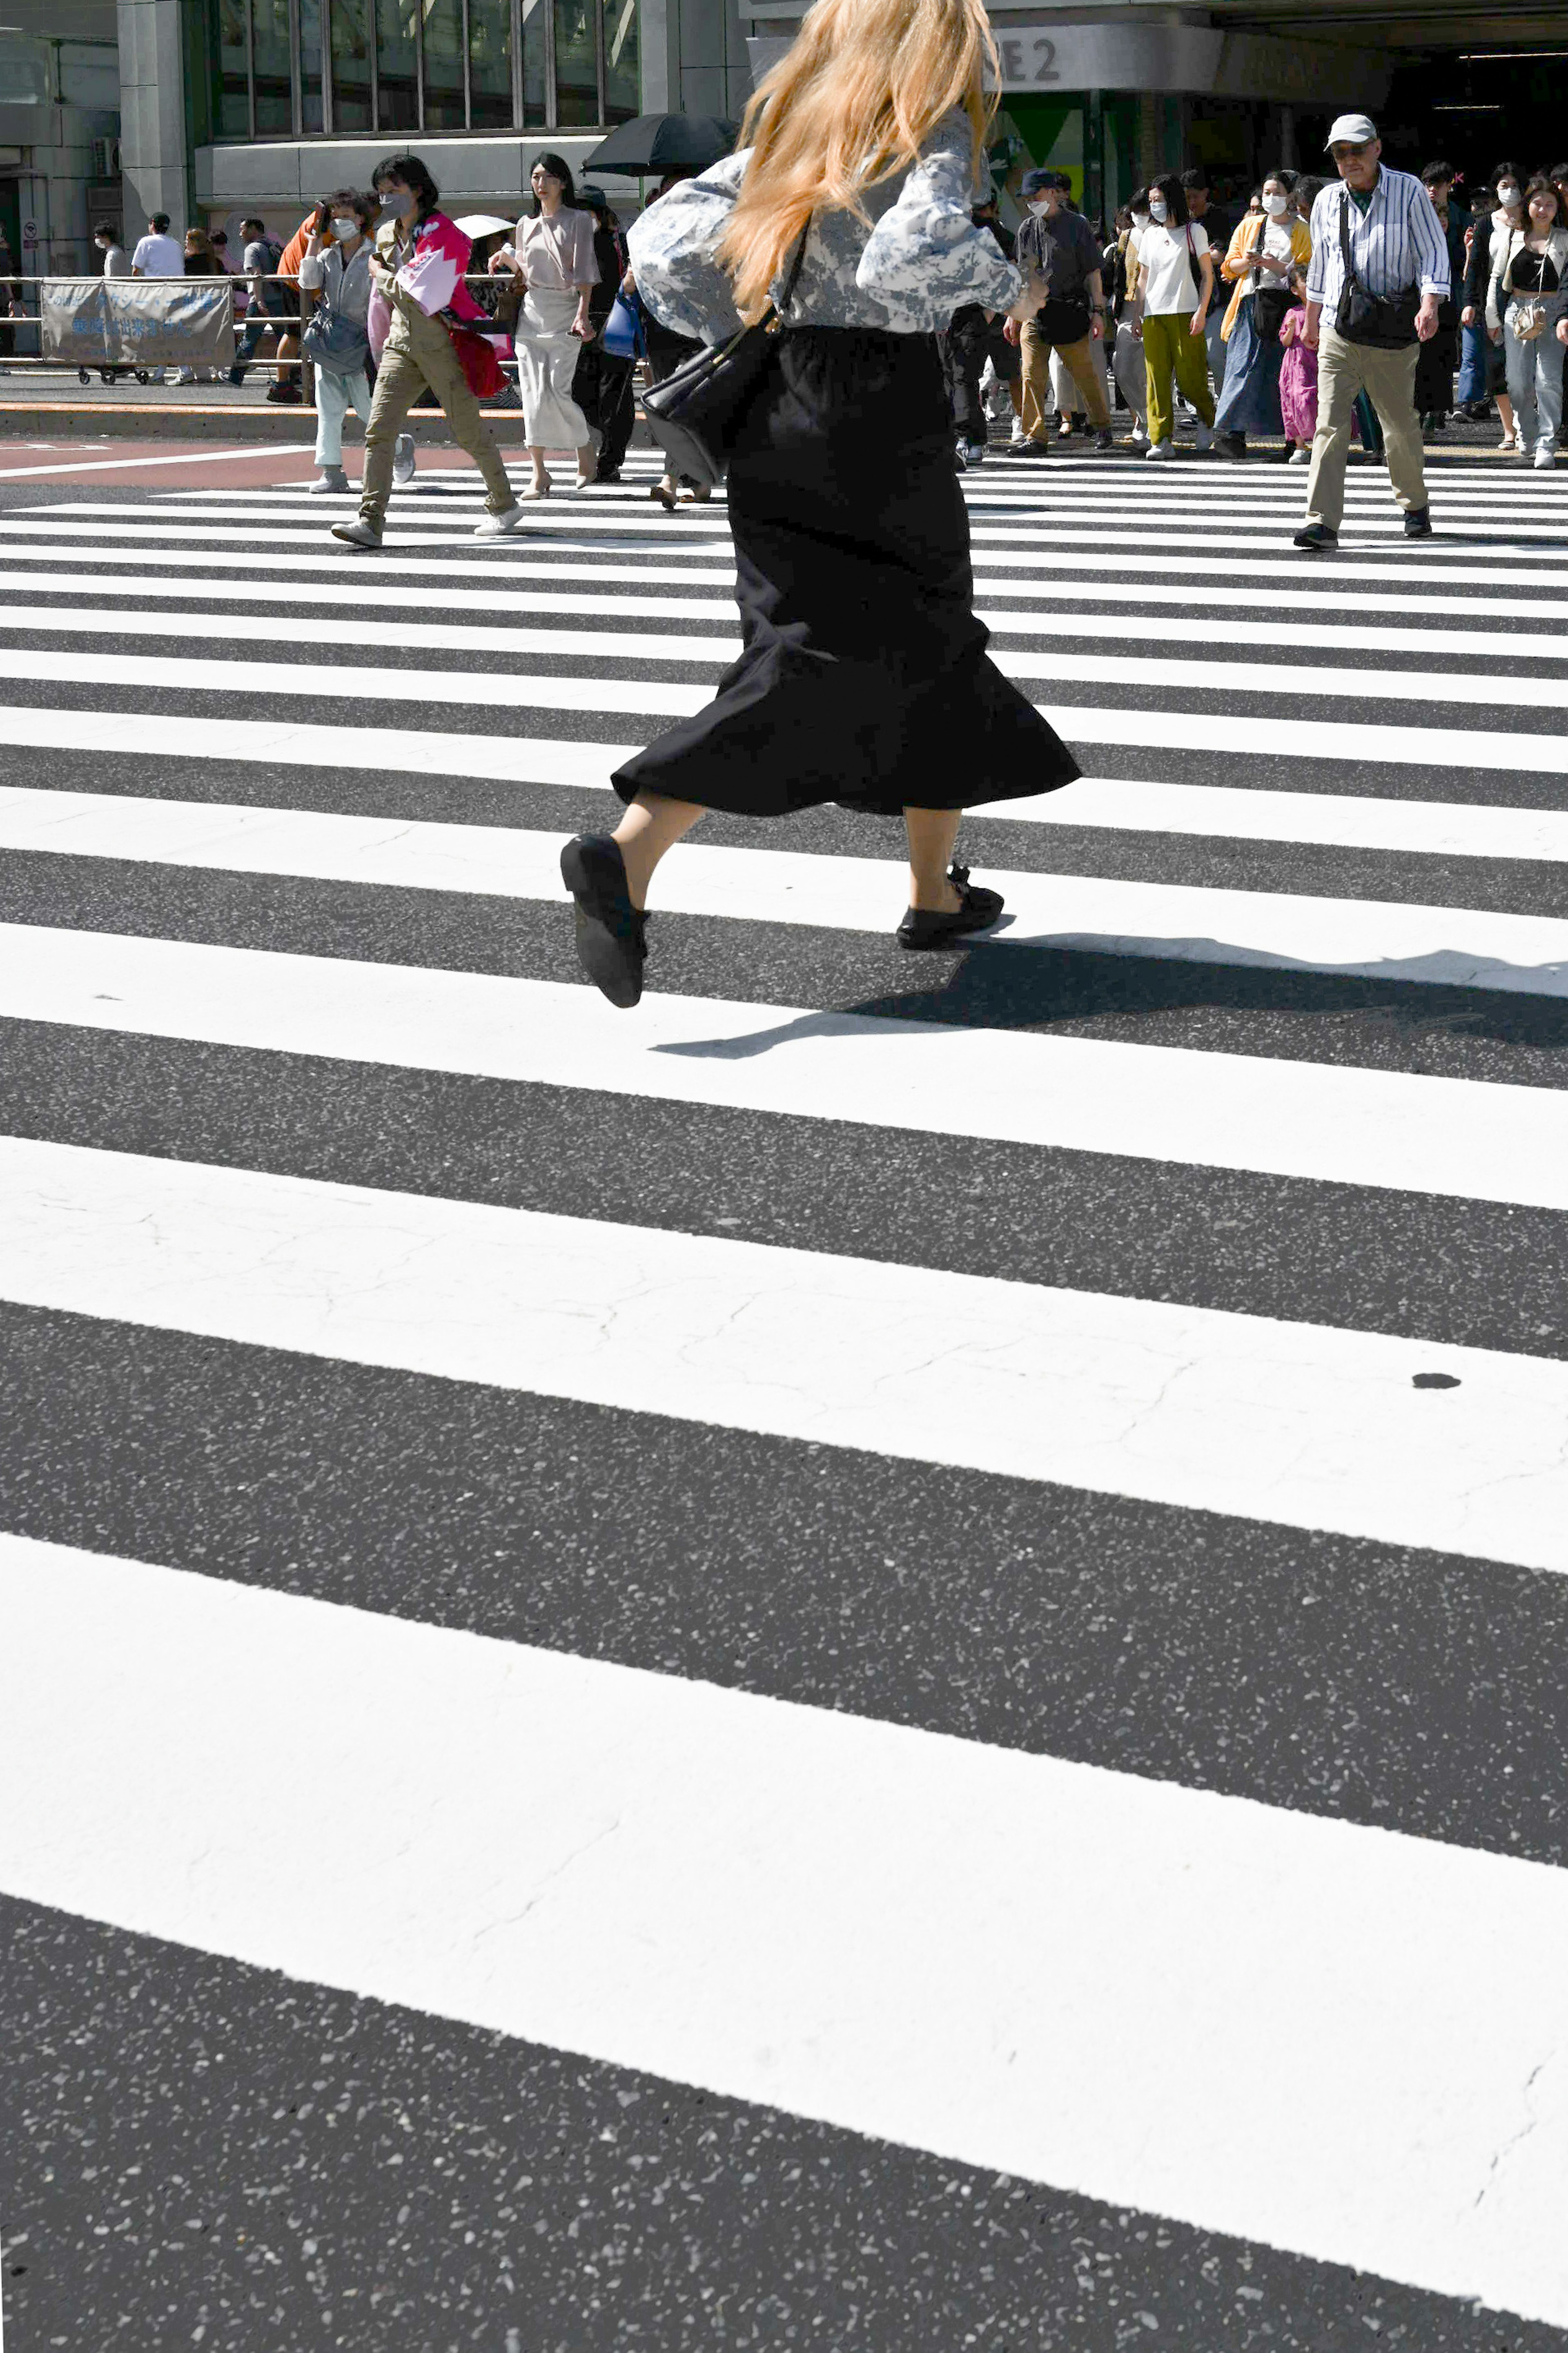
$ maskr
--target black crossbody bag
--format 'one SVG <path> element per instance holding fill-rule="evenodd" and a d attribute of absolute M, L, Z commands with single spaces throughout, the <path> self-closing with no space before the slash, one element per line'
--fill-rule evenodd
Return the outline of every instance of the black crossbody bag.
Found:
<path fill-rule="evenodd" d="M 1341 247 L 1346 272 L 1334 322 L 1336 331 L 1344 340 L 1367 347 L 1391 350 L 1406 348 L 1416 341 L 1415 321 L 1421 297 L 1417 288 L 1410 286 L 1393 297 L 1374 297 L 1363 287 L 1354 271 L 1349 220 L 1351 201 L 1348 193 L 1342 195 L 1340 220 Z"/>
<path fill-rule="evenodd" d="M 795 252 L 781 306 L 771 305 L 762 320 L 742 329 L 722 344 L 705 349 L 644 392 L 643 404 L 651 433 L 667 458 L 667 471 L 713 485 L 722 481 L 746 415 L 773 359 L 803 262 L 810 225 L 809 220 Z"/>

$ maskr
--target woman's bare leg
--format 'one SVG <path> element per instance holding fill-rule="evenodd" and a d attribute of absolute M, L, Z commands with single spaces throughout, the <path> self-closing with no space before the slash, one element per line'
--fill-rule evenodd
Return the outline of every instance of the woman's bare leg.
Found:
<path fill-rule="evenodd" d="M 955 913 L 963 902 L 948 877 L 962 811 L 906 807 L 904 813 L 910 850 L 910 905 L 920 912 Z"/>
<path fill-rule="evenodd" d="M 689 831 L 708 812 L 702 807 L 647 791 L 638 794 L 627 808 L 613 837 L 621 851 L 631 903 L 639 910 L 646 908 L 647 890 L 654 871 L 665 852 Z"/>
<path fill-rule="evenodd" d="M 546 463 L 546 449 L 530 445 L 527 451 L 532 472 L 532 488 L 537 492 L 545 492 L 549 491 L 550 481 Z"/>

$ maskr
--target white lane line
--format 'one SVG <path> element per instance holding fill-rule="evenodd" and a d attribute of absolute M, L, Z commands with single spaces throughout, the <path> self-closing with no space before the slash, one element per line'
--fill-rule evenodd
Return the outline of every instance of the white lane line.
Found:
<path fill-rule="evenodd" d="M 1568 997 L 1568 920 L 1444 907 L 1004 871 L 992 877 L 1007 899 L 1010 922 L 984 944 L 992 952 L 1041 945 L 1163 959 L 1320 972 L 1554 997 Z M 561 901 L 558 833 L 0 786 L 0 848 L 154 864 L 525 900 Z M 897 920 L 900 868 L 888 860 L 694 846 L 660 871 L 659 909 L 712 919 L 877 931 Z"/>
<path fill-rule="evenodd" d="M 353 576 L 353 586 L 323 579 L 268 581 L 205 577 L 198 567 L 229 563 L 209 551 L 104 551 L 94 557 L 96 565 L 186 565 L 188 576 L 150 571 L 115 577 L 100 571 L 24 570 L 25 560 L 67 565 L 80 556 L 45 546 L 18 546 L 4 584 L 13 593 L 344 606 L 520 613 L 613 613 L 646 617 L 723 617 L 737 627 L 733 567 L 533 564 L 480 574 L 494 585 L 482 589 L 444 586 L 436 600 L 424 589 L 384 586 L 382 575 L 474 576 L 476 567 L 455 564 L 422 565 L 394 557 L 381 561 L 373 575 L 352 557 L 305 565 L 290 557 L 258 556 L 247 561 L 246 571 L 318 571 Z M 1476 596 L 1365 595 L 1332 588 L 1292 599 L 1292 621 L 1279 641 L 1282 660 L 1301 642 L 1501 653 L 1541 651 L 1559 659 L 1556 625 L 1568 621 L 1568 599 L 1486 597 L 1488 617 L 1539 623 L 1530 631 L 1332 628 L 1303 637 L 1300 615 L 1311 611 L 1475 617 Z M 980 617 L 994 630 L 1082 635 L 1086 626 L 1114 631 L 1119 617 L 1084 611 L 1097 605 L 1148 607 L 1150 591 L 1142 583 L 1001 577 L 975 581 L 976 599 L 1006 599 L 1001 607 L 979 603 Z M 1183 598 L 1189 614 L 1205 607 L 1258 609 L 1257 589 L 1210 586 Z M 585 593 L 576 583 L 631 581 L 689 584 L 700 593 L 683 596 Z M 502 585 L 514 577 L 568 584 L 573 594 Z M 1030 600 L 1062 600 L 1060 610 L 1035 618 Z"/>
<path fill-rule="evenodd" d="M 198 617 L 213 602 L 244 607 L 265 628 L 264 605 L 400 609 L 419 613 L 418 639 L 423 646 L 502 652 L 552 652 L 634 659 L 729 662 L 740 650 L 740 623 L 732 596 L 654 596 L 515 589 L 509 592 L 445 590 L 439 602 L 444 609 L 637 620 L 682 617 L 709 623 L 717 634 L 705 638 L 636 630 L 566 629 L 453 625 L 430 616 L 431 598 L 417 589 L 362 585 L 178 582 L 153 578 L 106 583 L 92 574 L 60 582 L 46 573 L 11 573 L 5 585 L 14 596 L 50 592 L 153 600 L 152 609 L 129 615 L 102 606 L 0 604 L 0 629 L 168 636 L 172 621 Z M 1293 617 L 1287 640 L 1238 667 L 1237 684 L 1270 691 L 1274 670 L 1289 677 L 1296 670 L 1300 648 L 1485 658 L 1489 662 L 1568 662 L 1568 634 L 1312 623 Z M 1126 624 L 1117 615 L 981 608 L 978 616 L 996 637 L 1066 638 L 1115 646 L 1120 666 L 1127 644 Z M 1485 680 L 1486 700 L 1515 700 L 1513 678 Z M 173 611 L 174 599 L 187 597 L 196 607 L 195 617 Z M 1056 675 L 1031 666 L 1014 667 L 1011 675 Z"/>
<path fill-rule="evenodd" d="M 1568 1210 L 1568 1091 L 902 1020 L 699 997 L 646 994 L 635 1022 L 616 1019 L 585 987 L 141 937 L 0 925 L 0 1014 L 10 1018 L 606 1092 L 623 1096 L 1281 1176 L 1293 1178 Z"/>
<path fill-rule="evenodd" d="M 525 543 L 529 536 L 609 532 L 658 539 L 695 537 L 729 539 L 729 526 L 723 512 L 707 512 L 700 509 L 684 510 L 674 519 L 657 510 L 650 513 L 609 511 L 587 501 L 562 500 L 562 512 L 540 506 L 529 507 L 527 524 L 518 535 Z M 189 519 L 191 525 L 222 522 L 232 538 L 242 524 L 273 534 L 272 511 L 173 506 L 130 512 L 146 514 L 150 529 Z M 395 543 L 398 525 L 417 524 L 414 544 L 428 531 L 436 540 L 454 523 L 460 526 L 458 536 L 473 540 L 474 525 L 464 514 L 450 516 L 398 506 L 390 511 L 388 539 Z M 123 503 L 82 501 L 17 512 L 40 517 L 57 512 L 73 516 L 104 513 L 123 519 L 129 512 Z M 285 522 L 316 521 L 314 535 L 331 543 L 330 523 L 343 517 L 321 517 L 318 501 L 279 511 Z"/>
<path fill-rule="evenodd" d="M 608 662 L 686 662 L 726 666 L 739 656 L 740 640 L 731 606 L 718 608 L 732 617 L 729 634 L 696 636 L 668 632 L 457 624 L 422 617 L 416 628 L 420 644 L 433 649 L 535 655 L 543 654 Z M 163 608 L 130 613 L 99 607 L 0 604 L 0 631 L 156 638 L 166 642 L 179 619 Z M 271 670 L 280 692 L 297 674 L 320 681 L 335 673 L 322 665 L 308 665 L 297 672 L 298 642 L 275 630 L 265 633 L 279 650 Z M 457 673 L 423 670 L 405 673 L 420 683 L 420 699 L 430 699 L 430 682 L 437 682 L 439 700 Z M 488 700 L 500 700 L 522 672 L 489 673 Z M 364 680 L 392 674 L 361 668 L 354 670 L 356 694 L 368 691 Z M 369 650 L 382 633 L 364 631 L 356 650 Z M 302 592 L 313 603 L 333 596 L 333 590 Z M 570 611 L 573 600 L 562 598 L 559 603 Z M 458 699 L 475 699 L 467 690 Z"/>
<path fill-rule="evenodd" d="M 974 813 L 989 821 L 1310 843 L 1403 853 L 1560 862 L 1568 860 L 1568 812 L 1467 803 L 1309 793 L 1086 776 L 1058 792 L 985 805 Z M 636 748 L 628 744 L 398 729 L 274 725 L 237 727 L 234 722 L 106 712 L 71 714 L 76 750 L 192 760 L 237 759 L 266 763 L 282 771 L 295 765 L 377 770 L 608 792 L 608 778 Z M 0 709 L 0 746 L 58 749 L 58 712 Z"/>
<path fill-rule="evenodd" d="M 611 711 L 672 716 L 693 715 L 713 699 L 714 681 L 682 683 L 622 677 L 546 674 L 519 669 L 498 672 L 304 660 L 280 648 L 277 659 L 93 652 L 92 681 L 97 685 L 428 703 Z M 1292 664 L 1256 690 L 1274 697 L 1415 702 L 1434 711 L 1457 702 L 1489 710 L 1512 703 L 1532 709 L 1562 710 L 1563 682 L 1541 677 L 1333 668 Z M 1142 657 L 1118 652 L 1115 668 L 1121 682 L 1188 692 L 1244 691 L 1255 663 Z M 53 647 L 0 652 L 0 678 L 80 684 L 82 657 Z M 1084 663 L 1079 656 L 1011 652 L 1003 648 L 994 659 L 1009 678 L 1081 683 Z M 606 664 L 630 659 L 626 645 L 599 634 L 592 648 Z M 1568 763 L 1568 736 L 1519 739 Z M 551 649 L 581 660 L 589 649 L 573 643 L 570 632 L 551 632 Z M 733 658 L 734 648 L 724 642 L 706 658 L 717 664 Z M 683 654 L 648 659 L 703 659 L 683 638 Z M 106 631 L 124 626 L 119 614 L 100 617 Z M 1451 748 L 1460 741 L 1458 731 L 1436 731 Z M 1190 713 L 1169 718 L 1179 730 L 1192 725 Z M 31 628 L 54 625 L 52 612 L 45 622 L 15 623 Z"/>
<path fill-rule="evenodd" d="M 268 545 L 297 549 L 288 556 L 268 552 L 224 529 L 105 521 L 96 523 L 47 521 L 52 510 L 23 521 L 0 518 L 0 537 L 27 537 L 32 543 L 18 551 L 31 558 L 74 562 L 212 565 L 235 572 L 268 568 L 312 574 L 348 571 L 373 581 L 384 574 L 479 579 L 558 575 L 552 567 L 562 555 L 614 554 L 621 559 L 614 567 L 569 566 L 576 576 L 625 580 L 630 565 L 639 578 L 733 577 L 733 565 L 722 543 L 669 538 L 659 545 L 660 557 L 686 559 L 678 571 L 659 572 L 644 563 L 641 551 L 598 540 L 556 541 L 548 547 L 551 567 L 529 560 L 547 553 L 513 538 L 488 555 L 471 554 L 468 560 L 382 553 L 372 558 L 337 556 L 331 538 L 307 530 L 270 530 Z M 1104 571 L 1107 553 L 1114 554 L 1121 581 L 1206 578 L 1289 580 L 1308 598 L 1325 582 L 1453 583 L 1453 565 L 1408 561 L 1263 560 L 1188 554 L 1181 559 L 1127 554 L 1126 541 L 1102 542 L 1086 537 L 1087 553 L 1055 541 L 1036 550 L 988 545 L 982 553 L 984 565 L 1034 574 L 1078 570 L 1097 576 Z M 1559 574 L 1542 565 L 1504 565 L 1494 548 L 1488 555 L 1488 589 L 1508 586 L 1552 589 L 1562 585 Z M 385 548 L 393 550 L 468 544 L 464 533 L 438 541 L 389 532 Z M 118 553 L 101 543 L 114 538 L 142 542 L 134 552 Z M 986 593 L 1015 593 L 1012 582 L 983 583 Z M 49 542 L 90 541 L 90 551 L 65 544 L 52 550 Z M 167 551 L 148 543 L 164 539 L 190 543 Z M 1178 536 L 1159 543 L 1186 547 L 1190 543 Z M 223 553 L 197 543 L 221 542 Z M 1024 583 L 1018 594 L 1040 584 Z"/>
<path fill-rule="evenodd" d="M 384 577 L 431 579 L 442 584 L 436 600 L 426 594 L 416 600 L 424 609 L 462 596 L 446 584 L 468 579 L 494 584 L 495 601 L 503 607 L 511 594 L 531 601 L 528 592 L 507 589 L 512 579 L 624 583 L 629 578 L 731 588 L 736 575 L 733 562 L 700 565 L 698 551 L 679 565 L 547 561 L 509 564 L 504 570 L 483 560 L 431 559 L 426 562 L 383 554 L 369 570 L 362 558 L 315 552 L 281 555 L 249 550 L 240 555 L 205 548 L 91 549 L 38 542 L 13 544 L 5 550 L 7 561 L 114 567 L 142 565 L 243 573 L 241 579 L 200 580 L 192 584 L 195 594 L 216 598 L 233 593 L 270 597 L 283 595 L 285 585 L 258 586 L 252 574 L 307 574 L 301 593 L 317 593 L 319 584 L 341 577 L 359 584 L 352 601 L 370 604 L 380 600 Z M 99 594 L 121 593 L 119 585 L 96 569 L 64 576 Z M 184 584 L 148 575 L 148 594 L 176 594 Z M 59 586 L 60 574 L 25 575 L 41 587 Z M 1014 593 L 1009 583 L 998 585 L 998 593 Z M 1525 612 L 1537 609 L 1532 599 L 1521 606 Z M 552 547 L 551 560 L 567 551 Z"/>
<path fill-rule="evenodd" d="M 331 725 L 320 722 L 235 721 L 108 710 L 72 710 L 69 718 L 72 750 L 184 758 L 227 758 L 278 765 L 383 767 L 395 772 L 488 778 L 516 783 L 603 786 L 637 744 L 391 727 Z M 1556 775 L 1568 773 L 1568 751 L 1562 737 L 1313 722 L 1309 741 L 1313 756 L 1343 762 Z M 1187 714 L 1042 706 L 1066 738 L 1091 757 L 1101 745 L 1168 749 Z M 0 705 L 0 746 L 60 751 L 60 712 L 50 706 Z M 1212 749 L 1244 755 L 1278 754 L 1278 727 L 1273 721 L 1206 717 L 1204 725 Z M 1533 847 L 1510 849 L 1505 843 L 1526 840 L 1516 821 L 1531 812 L 1489 810 L 1499 822 L 1499 836 L 1483 850 L 1463 846 L 1476 839 L 1468 818 L 1456 817 L 1449 847 L 1465 855 L 1546 855 Z M 994 804 L 981 813 L 1000 817 L 1042 807 L 1033 798 L 1026 803 Z M 1445 826 L 1441 812 L 1462 805 L 1422 803 Z M 1247 832 L 1244 811 L 1232 829 Z M 1407 846 L 1392 837 L 1386 847 Z"/>
<path fill-rule="evenodd" d="M 238 459 L 250 460 L 273 459 L 311 450 L 313 443 L 262 445 L 252 443 L 180 455 L 110 459 L 94 459 L 54 464 L 0 468 L 0 480 L 54 476 L 73 476 L 89 471 L 127 470 L 222 462 Z M 233 491 L 218 490 L 217 496 L 233 497 Z"/>
<path fill-rule="evenodd" d="M 812 1442 L 1568 1574 L 1568 1365 L 1538 1357 L 626 1225 L 22 1139 L 0 1139 L 0 1297 L 33 1306 Z M 1453 1388 L 1416 1389 L 1416 1375 L 1447 1373 Z"/>
<path fill-rule="evenodd" d="M 1543 1865 L 181 1571 L 8 1536 L 0 1540 L 0 1589 L 16 1669 L 5 1718 L 0 1880 L 16 1897 L 314 1983 L 833 2124 L 860 2134 L 1557 2323 L 1568 2321 L 1561 1999 L 1568 1877 Z"/>
<path fill-rule="evenodd" d="M 1393 852 L 1563 862 L 1568 860 L 1568 811 L 1535 810 L 1472 803 L 1447 803 L 1087 776 L 1055 793 L 984 806 L 973 814 L 990 820 L 1334 846 Z"/>
<path fill-rule="evenodd" d="M 1556 2323 L 1568 2320 L 1561 2000 L 1568 1876 L 1540 1864 L 160 1567 L 6 1536 L 0 1540 L 0 1591 L 16 1671 L 5 1720 L 0 1880 L 16 1897 L 265 1969 L 835 2125 L 859 2134 Z"/>

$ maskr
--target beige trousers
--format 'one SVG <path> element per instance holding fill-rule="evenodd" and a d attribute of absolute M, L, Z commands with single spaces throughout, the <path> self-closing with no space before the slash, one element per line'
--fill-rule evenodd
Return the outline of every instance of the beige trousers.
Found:
<path fill-rule="evenodd" d="M 360 518 L 379 531 L 383 528 L 392 487 L 394 445 L 413 404 L 427 383 L 440 404 L 456 440 L 479 469 L 487 486 L 487 508 L 491 514 L 508 512 L 517 502 L 501 458 L 444 329 L 439 344 L 431 340 L 417 357 L 389 343 L 380 363 L 365 438 Z"/>
<path fill-rule="evenodd" d="M 1023 323 L 1020 338 L 1022 389 L 1021 413 L 1025 432 L 1030 439 L 1044 442 L 1048 437 L 1047 417 L 1051 408 L 1050 364 L 1053 346 L 1032 321 Z M 1055 346 L 1084 398 L 1084 406 L 1095 429 L 1110 427 L 1110 411 L 1106 390 L 1103 359 L 1089 338 L 1085 337 L 1073 343 Z"/>
<path fill-rule="evenodd" d="M 1353 402 L 1364 388 L 1383 426 L 1389 475 L 1397 505 L 1406 511 L 1424 509 L 1428 502 L 1420 432 L 1413 400 L 1418 346 L 1384 351 L 1347 342 L 1325 318 L 1320 322 L 1318 419 L 1309 481 L 1306 521 L 1338 531 L 1343 515 L 1345 479 Z"/>

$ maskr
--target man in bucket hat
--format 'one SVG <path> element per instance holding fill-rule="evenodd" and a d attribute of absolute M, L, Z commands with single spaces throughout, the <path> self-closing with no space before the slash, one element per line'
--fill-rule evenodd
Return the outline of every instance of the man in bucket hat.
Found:
<path fill-rule="evenodd" d="M 1450 292 L 1449 259 L 1440 223 L 1418 177 L 1381 165 L 1381 142 L 1369 116 L 1352 112 L 1334 121 L 1326 144 L 1340 178 L 1320 191 L 1310 220 L 1313 251 L 1307 280 L 1305 343 L 1319 352 L 1319 423 L 1313 445 L 1306 522 L 1293 543 L 1305 552 L 1333 548 L 1342 515 L 1352 412 L 1357 394 L 1365 390 L 1384 428 L 1390 480 L 1410 539 L 1430 536 L 1432 530 L 1414 389 L 1418 346 L 1437 332 L 1439 301 Z"/>

